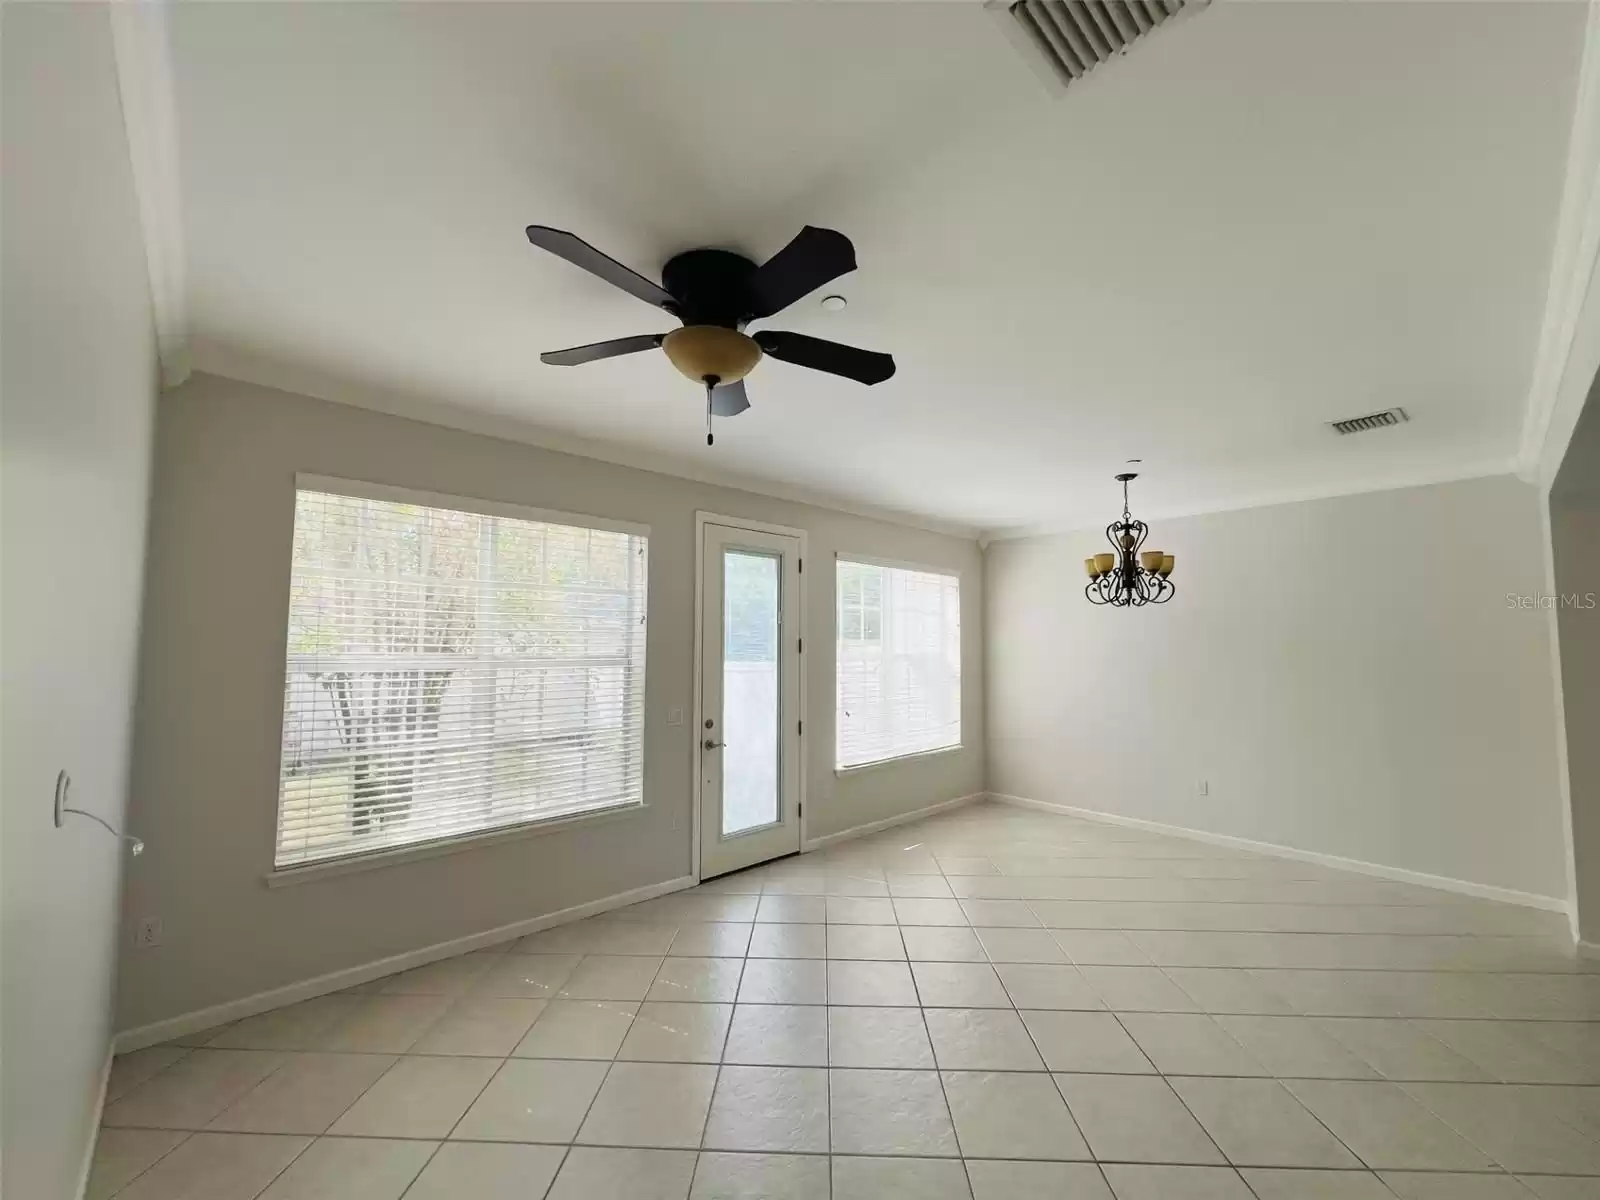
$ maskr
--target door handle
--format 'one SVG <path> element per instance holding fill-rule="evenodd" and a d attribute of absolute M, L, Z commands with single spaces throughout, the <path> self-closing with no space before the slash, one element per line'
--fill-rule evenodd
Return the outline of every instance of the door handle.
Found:
<path fill-rule="evenodd" d="M 721 748 L 725 743 L 715 741 L 707 737 L 703 742 L 703 749 L 709 751 Z"/>

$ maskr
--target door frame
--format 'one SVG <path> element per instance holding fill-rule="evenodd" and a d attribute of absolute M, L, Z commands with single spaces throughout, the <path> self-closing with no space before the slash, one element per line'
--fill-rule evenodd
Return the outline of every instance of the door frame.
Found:
<path fill-rule="evenodd" d="M 699 766 L 699 744 L 703 729 L 703 658 L 704 550 L 706 525 L 716 525 L 797 538 L 801 563 L 797 601 L 799 630 L 795 635 L 802 643 L 807 630 L 806 582 L 803 577 L 803 559 L 808 556 L 808 535 L 804 529 L 697 510 L 695 516 L 695 577 L 693 619 L 693 720 L 690 740 L 692 772 L 692 876 L 698 883 L 701 879 L 702 773 Z M 805 853 L 808 841 L 808 819 L 804 806 L 807 796 L 807 769 L 808 747 L 801 732 L 798 769 L 799 785 L 799 852 Z M 797 656 L 799 667 L 799 713 L 795 719 L 803 723 L 807 707 L 807 678 L 806 661 L 803 650 Z"/>

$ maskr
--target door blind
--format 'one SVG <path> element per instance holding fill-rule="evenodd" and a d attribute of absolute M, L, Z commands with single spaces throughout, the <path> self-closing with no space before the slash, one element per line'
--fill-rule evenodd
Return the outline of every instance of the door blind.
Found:
<path fill-rule="evenodd" d="M 950 574 L 841 559 L 837 562 L 837 679 L 836 764 L 843 768 L 960 745 L 960 678 L 961 656 L 959 577 Z"/>
<path fill-rule="evenodd" d="M 647 538 L 643 534 L 302 488 L 296 498 L 276 857 L 281 868 L 641 803 Z"/>

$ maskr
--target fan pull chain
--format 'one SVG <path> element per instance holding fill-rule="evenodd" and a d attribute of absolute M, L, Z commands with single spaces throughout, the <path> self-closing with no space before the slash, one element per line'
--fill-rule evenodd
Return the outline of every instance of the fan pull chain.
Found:
<path fill-rule="evenodd" d="M 713 392 L 717 382 L 717 376 L 706 376 L 704 380 L 706 387 L 706 443 L 708 447 L 714 445 L 714 439 L 712 431 L 713 401 Z"/>

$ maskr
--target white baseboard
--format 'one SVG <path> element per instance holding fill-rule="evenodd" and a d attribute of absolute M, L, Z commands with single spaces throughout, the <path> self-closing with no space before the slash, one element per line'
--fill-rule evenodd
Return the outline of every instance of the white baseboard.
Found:
<path fill-rule="evenodd" d="M 433 962 L 695 886 L 698 881 L 689 875 L 620 893 L 536 917 L 282 986 L 121 1032 L 114 1038 L 114 1053 L 125 1053 L 322 995 L 343 990 L 401 971 Z"/>
<path fill-rule="evenodd" d="M 74 1193 L 76 1200 L 84 1200 L 91 1175 L 101 1121 L 105 1106 L 115 1051 L 113 1046 L 108 1045 L 100 1076 L 97 1094 L 78 1178 L 77 1188 Z"/>
<path fill-rule="evenodd" d="M 988 793 L 993 800 L 1017 806 L 1065 814 L 1101 823 L 1144 830 L 1218 846 L 1311 863 L 1395 881 L 1423 886 L 1484 899 L 1550 911 L 1570 913 L 1570 904 L 1565 899 L 1463 880 L 1259 841 L 1167 824 L 1160 822 L 1001 793 Z"/>
<path fill-rule="evenodd" d="M 977 792 L 941 802 L 894 816 L 852 827 L 803 842 L 802 852 L 810 851 L 861 837 L 885 829 L 908 823 L 948 810 L 984 799 L 989 794 L 982 792 Z"/>

